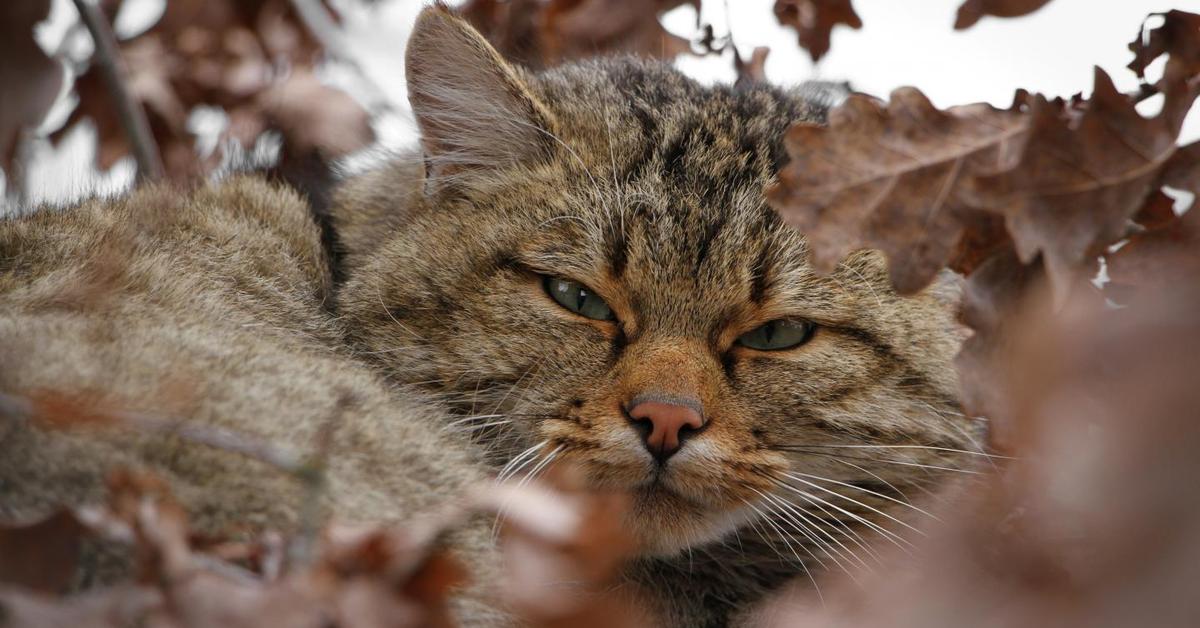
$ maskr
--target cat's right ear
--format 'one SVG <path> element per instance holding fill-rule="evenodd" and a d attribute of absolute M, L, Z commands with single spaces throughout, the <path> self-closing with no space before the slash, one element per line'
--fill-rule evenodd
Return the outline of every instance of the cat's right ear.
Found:
<path fill-rule="evenodd" d="M 552 150 L 553 122 L 551 114 L 530 91 L 518 72 L 470 25 L 439 4 L 424 9 L 417 20 L 406 51 L 406 69 L 409 97 L 419 129 L 427 166 L 426 181 L 436 187 L 479 172 L 545 157 Z"/>

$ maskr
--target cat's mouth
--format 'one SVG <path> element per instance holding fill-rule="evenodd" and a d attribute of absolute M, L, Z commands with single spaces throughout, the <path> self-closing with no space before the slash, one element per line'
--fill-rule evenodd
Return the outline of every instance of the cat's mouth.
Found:
<path fill-rule="evenodd" d="M 646 555 L 671 556 L 709 542 L 718 541 L 751 518 L 754 503 L 773 488 L 759 474 L 748 472 L 748 466 L 768 468 L 772 461 L 758 458 L 735 457 L 720 441 L 721 432 L 708 431 L 694 435 L 675 455 L 657 456 L 643 442 L 645 435 L 630 427 L 629 421 L 623 417 L 619 420 L 588 419 L 584 424 L 586 431 L 578 429 L 576 421 L 543 422 L 544 451 L 558 463 L 577 469 L 586 486 L 596 491 L 625 493 L 631 500 L 626 518 L 626 527 Z"/>
<path fill-rule="evenodd" d="M 639 487 L 632 491 L 630 510 L 627 517 L 627 524 L 646 555 L 671 556 L 702 544 L 718 540 L 749 518 L 744 508 L 732 507 L 723 508 L 706 501 L 701 501 L 674 489 L 664 482 L 653 482 Z"/>
<path fill-rule="evenodd" d="M 718 540 L 752 517 L 753 510 L 735 495 L 736 491 L 720 482 L 696 477 L 685 470 L 668 465 L 641 471 L 641 477 L 635 480 L 628 477 L 624 483 L 614 483 L 610 479 L 592 477 L 597 488 L 622 490 L 630 496 L 630 506 L 626 518 L 626 526 L 645 554 L 664 557 L 676 555 L 690 548 Z"/>

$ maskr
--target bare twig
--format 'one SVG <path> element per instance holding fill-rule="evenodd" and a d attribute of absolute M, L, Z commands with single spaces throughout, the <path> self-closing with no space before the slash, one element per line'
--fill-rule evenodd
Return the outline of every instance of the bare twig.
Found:
<path fill-rule="evenodd" d="M 241 455 L 275 467 L 294 476 L 301 477 L 307 472 L 308 466 L 301 455 L 251 435 L 211 425 L 201 425 L 177 418 L 159 416 L 136 412 L 116 410 L 103 412 L 104 421 L 143 432 L 175 436 L 186 441 Z M 14 422 L 40 421 L 38 403 L 26 397 L 0 392 L 0 417 L 7 417 Z"/>
<path fill-rule="evenodd" d="M 299 476 L 303 474 L 305 465 L 302 458 L 294 452 L 244 433 L 233 431 L 210 425 L 200 425 L 177 419 L 130 412 L 113 412 L 112 416 L 128 426 L 143 432 L 152 432 L 176 436 L 186 441 L 209 446 L 220 450 L 238 454 L 268 464 L 286 472 Z"/>
<path fill-rule="evenodd" d="M 326 471 L 328 460 L 332 450 L 337 429 L 343 421 L 346 410 L 357 402 L 352 394 L 343 391 L 329 416 L 321 426 L 316 436 L 315 453 L 294 474 L 306 489 L 299 515 L 299 530 L 288 546 L 288 565 L 292 567 L 305 564 L 311 561 L 323 521 L 321 503 L 326 486 Z"/>
<path fill-rule="evenodd" d="M 161 180 L 166 174 L 144 109 L 129 91 L 127 78 L 128 72 L 120 56 L 116 38 L 110 26 L 98 6 L 86 0 L 72 0 L 95 43 L 95 52 L 93 58 L 112 98 L 121 124 L 131 144 L 138 167 L 138 178 L 143 181 Z"/>

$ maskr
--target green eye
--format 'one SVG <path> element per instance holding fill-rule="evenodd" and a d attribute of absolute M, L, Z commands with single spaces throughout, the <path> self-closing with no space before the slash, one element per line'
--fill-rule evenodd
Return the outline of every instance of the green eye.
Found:
<path fill-rule="evenodd" d="M 811 335 L 813 327 L 810 323 L 799 321 L 780 319 L 768 322 L 742 335 L 737 339 L 737 343 L 748 348 L 765 351 L 773 351 L 793 348 L 807 341 Z"/>
<path fill-rule="evenodd" d="M 544 281 L 544 287 L 549 296 L 566 309 L 587 318 L 598 320 L 613 320 L 614 316 L 609 306 L 590 289 L 580 283 L 558 278 L 546 277 Z"/>

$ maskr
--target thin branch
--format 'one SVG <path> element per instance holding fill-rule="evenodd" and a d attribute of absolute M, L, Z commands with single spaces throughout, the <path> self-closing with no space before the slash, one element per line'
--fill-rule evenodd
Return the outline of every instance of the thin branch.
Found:
<path fill-rule="evenodd" d="M 181 418 L 168 417 L 138 412 L 116 410 L 112 411 L 102 411 L 97 415 L 101 422 L 135 430 L 140 432 L 174 436 L 189 442 L 240 455 L 271 466 L 305 481 L 305 476 L 311 473 L 309 464 L 304 456 L 251 435 L 212 425 L 193 423 Z M 0 392 L 0 418 L 7 418 L 10 425 L 28 421 L 42 422 L 54 428 L 54 421 L 46 421 L 39 413 L 37 402 L 27 397 Z"/>
<path fill-rule="evenodd" d="M 343 422 L 346 410 L 358 402 L 352 394 L 343 391 L 331 413 L 322 424 L 315 438 L 315 452 L 294 475 L 304 484 L 305 491 L 299 514 L 299 529 L 288 547 L 288 567 L 307 564 L 312 561 L 320 531 L 324 523 L 322 500 L 326 486 L 326 474 L 329 458 L 332 452 L 336 431 Z"/>
<path fill-rule="evenodd" d="M 132 147 L 138 167 L 138 178 L 142 181 L 156 181 L 164 178 L 165 170 L 144 109 L 128 90 L 128 72 L 120 55 L 116 38 L 107 20 L 97 5 L 85 0 L 72 0 L 95 43 L 94 61 L 114 102 L 119 119 Z"/>

